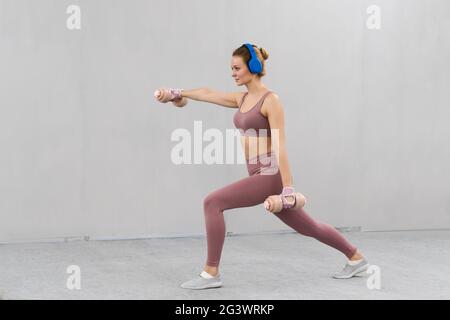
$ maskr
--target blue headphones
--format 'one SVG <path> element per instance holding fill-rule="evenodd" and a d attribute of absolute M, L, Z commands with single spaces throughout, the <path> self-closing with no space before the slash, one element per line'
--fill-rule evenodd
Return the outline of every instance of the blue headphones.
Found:
<path fill-rule="evenodd" d="M 262 70 L 262 65 L 256 54 L 252 45 L 248 43 L 245 44 L 245 45 L 249 51 L 251 56 L 251 57 L 248 63 L 248 67 L 251 73 L 256 74 L 260 73 Z"/>

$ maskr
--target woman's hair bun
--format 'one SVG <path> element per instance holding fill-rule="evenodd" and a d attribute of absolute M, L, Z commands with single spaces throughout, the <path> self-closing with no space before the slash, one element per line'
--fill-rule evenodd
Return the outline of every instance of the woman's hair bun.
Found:
<path fill-rule="evenodd" d="M 267 60 L 269 56 L 268 52 L 263 48 L 261 46 L 259 49 L 264 60 Z"/>

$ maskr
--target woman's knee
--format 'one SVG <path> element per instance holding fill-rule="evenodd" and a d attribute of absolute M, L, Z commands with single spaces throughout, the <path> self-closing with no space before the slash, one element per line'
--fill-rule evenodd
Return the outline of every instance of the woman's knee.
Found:
<path fill-rule="evenodd" d="M 210 213 L 217 212 L 215 211 L 220 210 L 220 203 L 219 198 L 216 193 L 210 193 L 205 197 L 203 202 L 204 210 L 205 214 Z"/>

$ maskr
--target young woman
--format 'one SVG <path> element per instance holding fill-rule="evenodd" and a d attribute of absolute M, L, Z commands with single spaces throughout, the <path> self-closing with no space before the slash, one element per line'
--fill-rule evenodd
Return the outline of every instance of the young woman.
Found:
<path fill-rule="evenodd" d="M 195 278 L 180 285 L 183 289 L 204 289 L 222 286 L 219 270 L 219 264 L 225 236 L 224 210 L 259 205 L 272 195 L 280 195 L 284 208 L 274 215 L 302 235 L 314 238 L 342 252 L 349 259 L 342 271 L 332 276 L 337 279 L 349 278 L 368 269 L 368 262 L 357 249 L 350 243 L 332 226 L 316 221 L 302 208 L 293 208 L 292 203 L 286 200 L 294 193 L 293 183 L 285 145 L 284 124 L 284 110 L 279 97 L 262 83 L 261 78 L 266 74 L 265 63 L 269 56 L 266 50 L 250 44 L 244 44 L 233 52 L 231 64 L 232 76 L 237 85 L 247 87 L 247 92 L 223 93 L 205 88 L 189 90 L 179 89 L 170 89 L 161 91 L 161 95 L 155 95 L 160 102 L 171 101 L 179 107 L 187 103 L 186 98 L 199 101 L 204 101 L 231 108 L 238 108 L 234 116 L 234 124 L 240 130 L 249 176 L 210 193 L 204 200 L 204 208 L 207 243 L 207 260 L 203 271 Z M 256 143 L 250 143 L 251 135 L 246 132 L 256 132 Z M 272 151 L 276 144 L 277 152 Z M 270 134 L 276 130 L 277 135 Z"/>

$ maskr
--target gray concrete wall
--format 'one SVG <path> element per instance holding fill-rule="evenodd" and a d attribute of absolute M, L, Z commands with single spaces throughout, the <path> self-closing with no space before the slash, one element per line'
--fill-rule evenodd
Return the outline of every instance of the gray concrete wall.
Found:
<path fill-rule="evenodd" d="M 446 169 L 450 159 L 450 90 L 450 3 L 446 1 L 323 1 L 209 1 L 205 0 L 175 1 L 32 1 L 0 0 L 0 242 L 86 237 L 101 239 L 204 234 L 203 199 L 209 192 L 247 176 L 244 164 L 174 165 L 169 155 L 174 145 L 170 135 L 178 128 L 186 128 L 193 134 L 194 121 L 202 121 L 203 128 L 233 129 L 233 109 L 191 100 L 184 110 L 156 103 L 152 96 L 154 89 L 161 86 L 188 88 L 208 87 L 223 91 L 244 91 L 245 87 L 236 88 L 231 78 L 230 62 L 232 50 L 247 41 L 266 48 L 270 54 L 265 84 L 279 94 L 285 109 L 288 154 L 296 188 L 309 198 L 307 211 L 316 218 L 338 227 L 361 226 L 363 230 L 437 229 L 450 227 L 450 171 Z M 227 232 L 247 232 L 288 229 L 261 206 L 225 211 Z M 66 25 L 70 4 L 81 7 L 81 30 L 69 30 Z M 381 8 L 381 29 L 368 29 L 366 22 L 373 14 L 366 11 L 371 4 Z"/>

